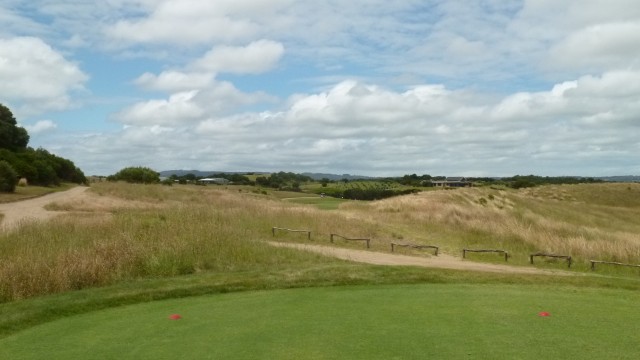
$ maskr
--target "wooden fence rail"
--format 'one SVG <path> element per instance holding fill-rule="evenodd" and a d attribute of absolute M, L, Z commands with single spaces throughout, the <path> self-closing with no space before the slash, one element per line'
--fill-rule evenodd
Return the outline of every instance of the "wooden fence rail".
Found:
<path fill-rule="evenodd" d="M 533 259 L 535 256 L 546 257 L 559 258 L 563 258 L 567 260 L 568 266 L 570 269 L 572 262 L 572 257 L 569 255 L 560 255 L 541 253 L 536 253 L 534 254 L 530 254 L 530 263 L 534 265 Z"/>
<path fill-rule="evenodd" d="M 331 233 L 333 234 L 330 234 L 330 242 L 333 243 L 334 241 L 334 236 L 337 237 L 339 237 L 345 240 L 350 241 L 366 241 L 366 244 L 367 248 L 370 248 L 370 239 L 366 238 L 350 238 L 335 234 Z"/>
<path fill-rule="evenodd" d="M 488 253 L 488 252 L 493 253 L 503 253 L 504 255 L 505 261 L 508 261 L 508 252 L 504 250 L 503 250 L 483 249 L 463 249 L 463 258 L 466 258 L 466 253 L 469 252 Z"/>
<path fill-rule="evenodd" d="M 603 264 L 607 264 L 620 266 L 635 267 L 639 267 L 640 269 L 640 265 L 630 264 L 628 264 L 616 262 L 602 261 L 590 260 L 591 264 L 591 270 L 595 270 L 595 267 L 596 263 Z"/>
<path fill-rule="evenodd" d="M 311 231 L 307 230 L 299 230 L 283 228 L 276 227 L 272 227 L 272 233 L 274 237 L 276 233 L 276 230 L 278 230 L 290 232 L 302 232 L 307 233 L 307 236 L 310 241 L 311 237 Z"/>
<path fill-rule="evenodd" d="M 394 247 L 407 247 L 419 249 L 428 248 L 435 249 L 435 256 L 438 256 L 439 247 L 438 246 L 426 245 L 421 245 L 402 243 L 396 243 L 392 242 L 391 245 L 391 251 L 394 252 Z"/>

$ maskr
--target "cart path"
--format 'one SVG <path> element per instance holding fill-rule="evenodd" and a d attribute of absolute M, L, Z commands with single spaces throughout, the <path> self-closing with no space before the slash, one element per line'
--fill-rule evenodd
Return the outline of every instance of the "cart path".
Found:
<path fill-rule="evenodd" d="M 0 213 L 4 214 L 4 217 L 0 223 L 0 230 L 10 230 L 16 227 L 21 223 L 25 221 L 35 221 L 46 220 L 52 217 L 66 212 L 56 211 L 49 211 L 44 209 L 45 206 L 53 202 L 62 201 L 71 201 L 84 198 L 86 196 L 85 192 L 89 187 L 79 186 L 68 190 L 49 194 L 35 198 L 14 202 L 0 204 Z"/>
<path fill-rule="evenodd" d="M 481 263 L 466 260 L 445 254 L 439 254 L 438 256 L 422 257 L 393 254 L 361 250 L 347 249 L 328 246 L 305 244 L 274 242 L 270 241 L 269 244 L 273 246 L 291 248 L 313 252 L 345 260 L 378 265 L 411 266 L 446 269 L 476 271 L 500 273 L 543 275 L 559 275 L 566 276 L 575 275 L 574 273 L 560 270 L 547 270 L 530 267 L 523 267 L 497 264 Z"/>

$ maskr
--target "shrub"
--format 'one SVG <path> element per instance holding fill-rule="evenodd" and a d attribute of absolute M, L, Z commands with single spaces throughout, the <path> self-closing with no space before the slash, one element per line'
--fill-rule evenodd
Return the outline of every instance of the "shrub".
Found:
<path fill-rule="evenodd" d="M 143 167 L 128 167 L 121 170 L 117 173 L 108 177 L 108 180 L 113 181 L 124 181 L 130 183 L 143 183 L 141 184 L 159 183 L 160 181 L 159 175 L 160 174 L 149 168 Z"/>
<path fill-rule="evenodd" d="M 7 161 L 0 161 L 0 192 L 6 192 L 10 193 L 14 192 L 18 180 L 18 176 L 16 172 Z"/>

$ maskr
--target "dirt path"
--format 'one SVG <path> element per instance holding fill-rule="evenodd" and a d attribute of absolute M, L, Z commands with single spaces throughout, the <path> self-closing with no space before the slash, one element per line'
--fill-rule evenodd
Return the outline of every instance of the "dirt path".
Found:
<path fill-rule="evenodd" d="M 327 246 L 273 242 L 269 242 L 272 246 L 293 248 L 313 252 L 346 260 L 378 265 L 413 266 L 448 269 L 489 272 L 521 274 L 564 275 L 575 275 L 570 272 L 559 270 L 556 271 L 496 264 L 479 263 L 470 261 L 444 254 L 428 257 L 421 257 L 392 254 L 360 250 L 346 249 Z"/>
<path fill-rule="evenodd" d="M 85 191 L 89 188 L 80 186 L 66 191 L 53 193 L 43 196 L 31 199 L 16 202 L 0 204 L 0 213 L 4 213 L 4 217 L 0 225 L 0 230 L 11 230 L 22 222 L 33 220 L 45 220 L 61 213 L 60 211 L 48 211 L 43 208 L 48 204 L 59 201 L 71 201 L 86 197 Z"/>

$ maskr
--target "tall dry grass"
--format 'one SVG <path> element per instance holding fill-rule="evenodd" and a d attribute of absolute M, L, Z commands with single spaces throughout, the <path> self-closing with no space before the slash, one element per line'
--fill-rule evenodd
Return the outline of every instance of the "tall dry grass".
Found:
<path fill-rule="evenodd" d="M 271 240 L 271 227 L 308 228 L 313 232 L 313 241 L 328 240 L 329 231 L 337 231 L 349 236 L 376 236 L 375 227 L 365 224 L 356 225 L 337 213 L 326 212 L 243 191 L 196 186 L 159 186 L 103 183 L 92 185 L 93 198 L 55 204 L 48 208 L 72 212 L 48 222 L 27 224 L 10 233 L 0 235 L 0 302 L 64 291 L 106 285 L 135 278 L 176 276 L 206 271 L 229 272 L 262 269 L 266 271 L 298 263 L 301 269 L 309 265 L 327 263 L 321 256 L 271 247 L 263 240 Z M 286 234 L 278 234 L 279 241 L 298 241 L 297 237 Z"/>
<path fill-rule="evenodd" d="M 322 257 L 267 245 L 265 240 L 272 240 L 271 226 L 312 230 L 312 242 L 328 244 L 330 233 L 336 233 L 348 237 L 369 237 L 374 251 L 388 251 L 391 241 L 413 242 L 440 246 L 443 252 L 457 254 L 465 247 L 505 249 L 513 255 L 512 262 L 526 263 L 528 253 L 540 251 L 571 255 L 579 262 L 597 259 L 640 263 L 640 201 L 635 200 L 640 192 L 640 185 L 602 187 L 598 186 L 548 187 L 518 191 L 477 188 L 427 192 L 374 202 L 350 202 L 341 205 L 338 211 L 322 211 L 312 206 L 296 205 L 276 198 L 233 187 L 161 186 L 102 183 L 93 185 L 94 200 L 51 205 L 52 208 L 72 212 L 48 222 L 25 225 L 10 233 L 0 234 L 0 302 L 51 293 L 104 285 L 140 278 L 173 276 L 204 272 L 268 271 L 285 267 L 302 269 L 332 261 Z M 277 233 L 277 241 L 307 242 L 306 236 L 298 233 Z M 362 244 L 338 240 L 337 246 L 363 248 Z"/>
<path fill-rule="evenodd" d="M 518 191 L 476 188 L 429 192 L 375 202 L 363 208 L 352 208 L 345 206 L 354 216 L 400 229 L 411 238 L 422 243 L 439 243 L 451 251 L 465 247 L 501 248 L 518 255 L 526 262 L 526 254 L 533 252 L 542 252 L 571 255 L 585 263 L 590 259 L 598 259 L 634 263 L 640 263 L 640 199 L 640 184 L 595 184 L 571 186 L 548 186 Z"/>

